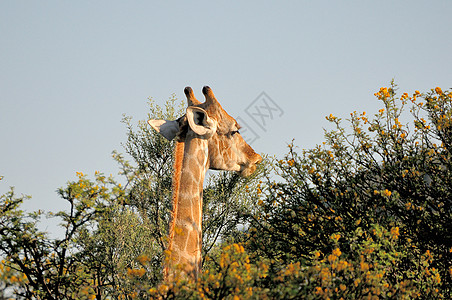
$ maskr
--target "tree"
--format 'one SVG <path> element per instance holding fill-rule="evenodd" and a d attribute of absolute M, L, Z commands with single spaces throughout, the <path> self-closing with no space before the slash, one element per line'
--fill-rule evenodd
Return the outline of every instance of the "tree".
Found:
<path fill-rule="evenodd" d="M 146 294 L 149 289 L 159 284 L 162 278 L 162 268 L 171 208 L 171 190 L 173 159 L 173 144 L 151 130 L 143 120 L 135 128 L 130 117 L 124 117 L 123 121 L 127 127 L 128 138 L 123 147 L 134 163 L 127 162 L 122 154 L 114 150 L 113 157 L 120 166 L 119 180 L 96 171 L 93 180 L 81 172 L 76 173 L 78 179 L 57 190 L 60 197 L 69 203 L 69 211 L 49 212 L 47 216 L 60 218 L 65 232 L 63 238 L 51 239 L 46 232 L 40 232 L 36 226 L 43 212 L 23 213 L 19 207 L 26 197 L 16 197 L 13 190 L 9 193 L 1 196 L 0 235 L 0 249 L 2 257 L 2 287 L 5 294 L 13 292 L 17 297 L 47 299 L 102 299 L 109 297 L 116 299 L 130 299 Z M 247 225 L 247 220 L 243 217 L 248 198 L 245 194 L 246 186 L 252 186 L 252 180 L 221 172 L 210 176 L 207 182 L 203 201 L 204 209 L 204 255 L 216 250 L 219 241 L 232 240 L 237 237 L 239 228 Z M 164 110 L 151 100 L 149 117 L 175 119 L 182 114 L 182 104 L 178 106 L 174 96 L 167 101 Z"/>

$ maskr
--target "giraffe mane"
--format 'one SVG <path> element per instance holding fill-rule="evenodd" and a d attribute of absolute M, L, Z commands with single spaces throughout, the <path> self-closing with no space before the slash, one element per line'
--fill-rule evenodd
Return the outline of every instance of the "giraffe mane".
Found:
<path fill-rule="evenodd" d="M 169 229 L 169 236 L 168 247 L 167 259 L 170 259 L 171 255 L 171 251 L 173 250 L 173 242 L 174 238 L 176 221 L 176 217 L 178 210 L 178 202 L 177 200 L 179 196 L 180 186 L 180 181 L 182 169 L 182 164 L 184 156 L 184 152 L 185 144 L 183 141 L 177 141 L 174 152 L 175 159 L 174 159 L 172 187 L 173 189 L 172 200 L 172 204 L 171 223 Z M 167 262 L 164 271 L 164 277 L 167 277 L 169 273 L 169 266 Z"/>

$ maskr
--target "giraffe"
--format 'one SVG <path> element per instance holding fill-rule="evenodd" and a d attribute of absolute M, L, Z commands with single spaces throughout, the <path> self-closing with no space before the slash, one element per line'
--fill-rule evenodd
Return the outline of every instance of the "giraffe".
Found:
<path fill-rule="evenodd" d="M 183 275 L 196 279 L 200 273 L 202 260 L 201 256 L 202 240 L 202 203 L 203 183 L 207 169 L 235 171 L 245 177 L 251 175 L 256 169 L 256 165 L 263 160 L 244 140 L 239 131 L 240 127 L 235 119 L 225 111 L 217 100 L 210 87 L 204 86 L 202 90 L 206 100 L 202 103 L 195 98 L 193 91 L 189 86 L 184 89 L 188 105 L 185 115 L 174 121 L 162 120 L 148 120 L 149 125 L 168 140 L 177 138 L 174 153 L 175 157 L 173 177 L 172 196 L 173 205 L 167 249 L 167 256 L 164 271 L 165 280 L 170 280 L 176 273 L 176 269 L 181 269 Z"/>

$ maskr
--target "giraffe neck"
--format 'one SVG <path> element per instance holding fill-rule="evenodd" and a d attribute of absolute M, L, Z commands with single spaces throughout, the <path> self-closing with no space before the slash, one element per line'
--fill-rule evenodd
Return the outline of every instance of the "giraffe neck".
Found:
<path fill-rule="evenodd" d="M 165 270 L 165 275 L 167 280 L 178 267 L 187 274 L 192 276 L 197 277 L 201 268 L 202 226 L 202 201 L 203 183 L 206 172 L 208 168 L 207 141 L 199 138 L 187 138 L 185 141 L 177 142 L 175 152 L 175 160 L 173 180 L 173 202 L 172 221 L 170 227 L 169 236 L 167 264 Z"/>

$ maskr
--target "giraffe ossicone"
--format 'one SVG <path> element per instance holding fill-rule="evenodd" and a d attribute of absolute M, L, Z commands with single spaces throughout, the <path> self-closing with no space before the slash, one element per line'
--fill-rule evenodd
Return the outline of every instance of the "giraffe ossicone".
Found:
<path fill-rule="evenodd" d="M 197 279 L 201 269 L 202 227 L 202 193 L 205 174 L 208 169 L 235 171 L 244 176 L 250 176 L 256 169 L 256 165 L 263 160 L 245 141 L 239 132 L 240 127 L 235 119 L 225 111 L 215 97 L 210 87 L 205 86 L 202 90 L 206 100 L 202 103 L 195 98 L 193 91 L 189 86 L 184 89 L 188 105 L 185 115 L 176 120 L 149 120 L 148 124 L 168 140 L 176 139 L 173 181 L 173 198 L 172 219 L 170 224 L 167 251 L 167 257 L 164 270 L 165 280 L 170 280 L 178 270 L 187 275 Z"/>

